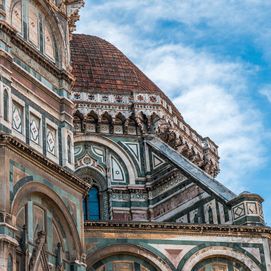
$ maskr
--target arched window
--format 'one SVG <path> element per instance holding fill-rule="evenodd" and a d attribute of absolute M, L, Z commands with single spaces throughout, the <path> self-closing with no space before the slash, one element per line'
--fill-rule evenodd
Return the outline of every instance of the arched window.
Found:
<path fill-rule="evenodd" d="M 48 17 L 33 0 L 27 1 L 27 8 L 23 8 L 22 0 L 17 0 L 12 8 L 11 17 L 11 21 L 12 25 L 22 36 L 26 40 L 33 46 L 48 57 L 53 61 L 58 61 L 58 54 L 56 48 L 56 44 L 53 38 L 52 28 L 46 19 Z"/>
<path fill-rule="evenodd" d="M 11 18 L 12 26 L 20 33 L 22 33 L 22 5 L 21 1 L 19 1 L 14 4 L 12 9 Z"/>
<path fill-rule="evenodd" d="M 84 200 L 83 204 L 84 210 L 84 216 L 85 220 L 95 221 L 100 220 L 100 209 L 99 196 L 99 192 L 98 188 L 94 187 L 93 187 L 89 190 L 88 194 Z"/>
<path fill-rule="evenodd" d="M 13 259 L 11 255 L 8 256 L 7 271 L 13 271 Z"/>
<path fill-rule="evenodd" d="M 71 139 L 70 135 L 68 135 L 67 140 L 67 155 L 68 163 L 71 163 Z"/>
<path fill-rule="evenodd" d="M 3 107 L 4 109 L 3 116 L 5 121 L 8 121 L 9 119 L 9 96 L 7 91 L 5 88 L 4 93 L 4 97 L 3 101 L 4 103 Z"/>

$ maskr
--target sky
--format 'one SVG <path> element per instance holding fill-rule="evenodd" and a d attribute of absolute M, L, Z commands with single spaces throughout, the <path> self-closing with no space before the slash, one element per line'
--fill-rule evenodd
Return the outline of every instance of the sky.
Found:
<path fill-rule="evenodd" d="M 260 194 L 265 200 L 264 205 L 265 218 L 267 225 L 271 226 L 271 105 L 271 0 L 244 0 L 240 1 L 230 0 L 98 0 L 86 0 L 85 6 L 80 12 L 81 18 L 77 25 L 77 32 L 101 37 L 115 45 L 170 97 L 188 123 L 203 136 L 208 136 L 219 145 L 220 165 L 221 171 L 217 179 L 238 194 L 244 191 Z"/>

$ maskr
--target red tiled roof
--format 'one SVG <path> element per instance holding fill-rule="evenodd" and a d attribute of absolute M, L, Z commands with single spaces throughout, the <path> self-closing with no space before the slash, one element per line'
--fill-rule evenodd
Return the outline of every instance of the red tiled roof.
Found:
<path fill-rule="evenodd" d="M 130 61 L 123 53 L 110 43 L 98 37 L 80 34 L 74 34 L 71 43 L 71 56 L 73 71 L 76 80 L 74 88 L 75 91 L 103 91 L 107 92 L 130 93 L 134 91 L 141 92 L 148 92 L 161 91 L 153 82 Z"/>

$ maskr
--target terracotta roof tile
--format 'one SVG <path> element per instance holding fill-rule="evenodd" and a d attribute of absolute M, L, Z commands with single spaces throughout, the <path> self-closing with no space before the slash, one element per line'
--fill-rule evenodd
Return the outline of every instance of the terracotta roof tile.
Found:
<path fill-rule="evenodd" d="M 142 72 L 121 52 L 114 46 L 108 42 L 98 37 L 80 34 L 74 34 L 71 43 L 71 53 L 73 72 L 76 78 L 75 89 L 77 91 L 91 91 L 95 90 L 102 91 L 120 91 L 128 93 L 135 91 L 139 92 L 141 91 L 145 92 L 162 91 Z"/>

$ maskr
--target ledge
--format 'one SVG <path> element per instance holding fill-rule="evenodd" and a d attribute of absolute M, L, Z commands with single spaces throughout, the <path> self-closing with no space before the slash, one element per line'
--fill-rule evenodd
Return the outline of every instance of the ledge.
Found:
<path fill-rule="evenodd" d="M 0 144 L 2 144 L 7 145 L 28 156 L 29 160 L 32 160 L 41 165 L 46 167 L 53 171 L 51 173 L 56 173 L 60 175 L 60 179 L 62 179 L 66 180 L 68 185 L 76 185 L 80 190 L 80 192 L 84 192 L 88 191 L 90 187 L 91 187 L 89 183 L 88 183 L 62 167 L 48 159 L 43 155 L 39 153 L 29 146 L 17 139 L 10 135 L 6 134 L 0 132 Z"/>
<path fill-rule="evenodd" d="M 181 233 L 189 232 L 202 234 L 203 233 L 209 235 L 213 233 L 217 233 L 231 235 L 250 234 L 264 234 L 270 235 L 269 238 L 271 239 L 271 227 L 255 226 L 246 226 L 224 225 L 198 224 L 188 224 L 160 222 L 126 222 L 108 221 L 104 221 L 94 222 L 88 221 L 84 223 L 84 228 L 85 232 L 89 232 L 93 230 L 105 230 L 103 229 L 114 230 L 116 229 L 121 230 L 145 230 L 164 231 L 169 231 L 173 233 L 181 230 Z"/>

